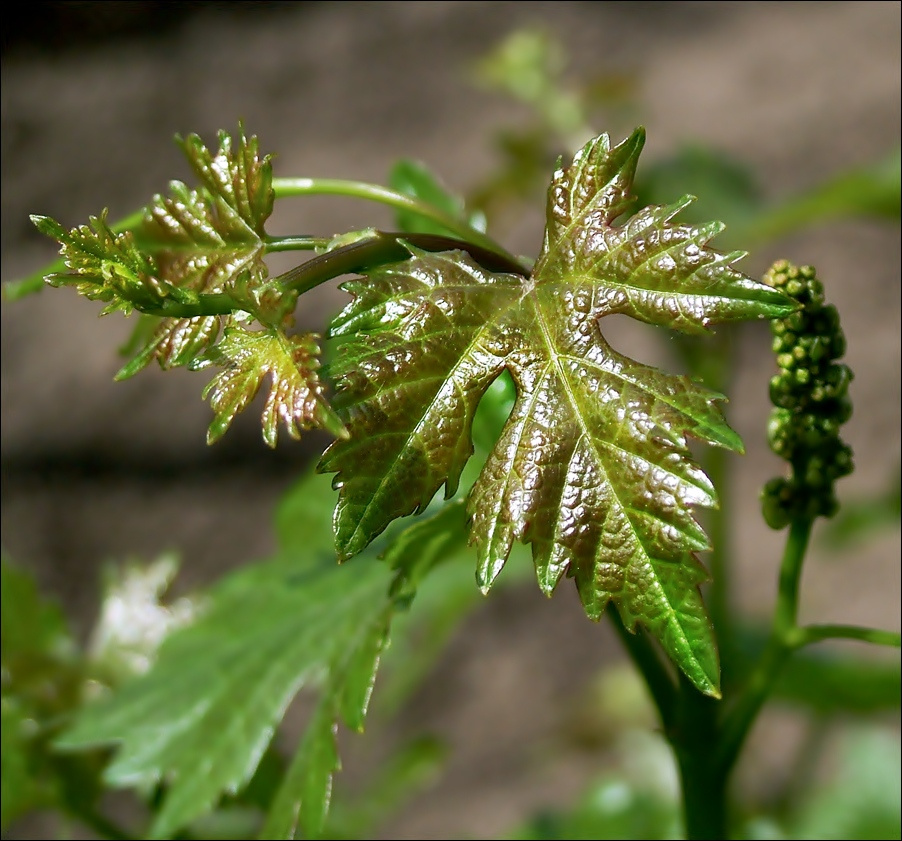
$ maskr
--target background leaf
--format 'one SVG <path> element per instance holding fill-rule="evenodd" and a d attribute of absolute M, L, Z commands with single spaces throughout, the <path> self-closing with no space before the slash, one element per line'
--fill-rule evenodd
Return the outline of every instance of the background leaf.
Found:
<path fill-rule="evenodd" d="M 66 751 L 113 744 L 119 747 L 104 773 L 110 787 L 163 787 L 164 798 L 147 837 L 168 838 L 212 809 L 223 795 L 238 793 L 252 778 L 290 701 L 303 689 L 313 690 L 316 700 L 297 751 L 271 803 L 261 837 L 315 836 L 322 829 L 331 794 L 332 776 L 339 766 L 335 737 L 339 721 L 352 730 L 362 730 L 376 671 L 395 612 L 408 608 L 421 572 L 455 556 L 441 544 L 427 546 L 421 558 L 415 558 L 401 545 L 392 555 L 392 565 L 377 562 L 372 553 L 351 565 L 337 566 L 326 514 L 332 497 L 325 476 L 307 476 L 284 500 L 276 518 L 281 547 L 275 557 L 227 576 L 209 592 L 206 611 L 189 627 L 173 632 L 162 645 L 157 662 L 144 676 L 122 686 L 114 694 L 84 708 L 58 743 Z"/>
<path fill-rule="evenodd" d="M 433 206 L 450 216 L 456 218 L 480 231 L 485 232 L 485 216 L 479 212 L 467 213 L 463 199 L 451 193 L 428 167 L 421 162 L 408 159 L 400 159 L 392 168 L 389 178 L 389 186 L 399 192 Z M 456 232 L 418 214 L 398 209 L 396 213 L 396 220 L 399 230 L 408 233 L 428 233 L 449 236 L 458 236 Z"/>
<path fill-rule="evenodd" d="M 142 678 L 124 686 L 112 697 L 85 708 L 60 745 L 69 749 L 102 744 L 120 744 L 115 759 L 106 770 L 105 779 L 114 787 L 166 784 L 167 792 L 148 837 L 167 837 L 211 808 L 223 792 L 235 792 L 250 779 L 290 700 L 303 687 L 321 687 L 333 709 L 358 726 L 363 716 L 358 706 L 340 703 L 338 697 L 351 684 L 371 683 L 371 675 L 359 676 L 353 668 L 372 668 L 372 657 L 348 664 L 348 658 L 362 647 L 372 653 L 372 638 L 385 639 L 389 576 L 383 566 L 370 563 L 338 568 L 331 557 L 314 556 L 304 560 L 279 558 L 247 568 L 225 579 L 213 590 L 207 613 L 193 625 L 170 636 L 161 649 L 158 663 Z M 307 803 L 311 815 L 324 808 L 322 803 Z M 320 778 L 331 775 L 332 768 L 316 768 Z M 359 692 L 352 700 L 361 703 Z"/>

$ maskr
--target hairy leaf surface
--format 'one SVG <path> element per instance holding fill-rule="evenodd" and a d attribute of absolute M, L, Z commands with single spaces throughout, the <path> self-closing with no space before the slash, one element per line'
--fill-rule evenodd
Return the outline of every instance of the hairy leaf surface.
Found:
<path fill-rule="evenodd" d="M 606 344 L 599 319 L 617 313 L 688 333 L 702 333 L 714 323 L 780 315 L 793 309 L 784 297 L 733 268 L 742 253 L 720 254 L 707 246 L 721 225 L 680 225 L 673 219 L 689 198 L 667 207 L 649 207 L 619 222 L 632 205 L 631 186 L 645 133 L 640 129 L 617 147 L 604 134 L 587 144 L 567 167 L 558 169 L 549 188 L 545 240 L 532 277 L 488 272 L 463 252 L 425 253 L 411 248 L 411 260 L 370 271 L 367 278 L 344 285 L 354 298 L 333 325 L 332 333 L 343 340 L 333 371 L 340 389 L 335 405 L 346 420 L 351 439 L 332 444 L 320 464 L 341 491 L 333 522 L 341 558 L 358 553 L 395 518 L 425 509 L 442 484 L 448 497 L 456 492 L 462 470 L 472 452 L 471 423 L 482 395 L 503 370 L 510 372 L 518 391 L 514 407 L 468 498 L 472 541 L 478 549 L 478 581 L 487 590 L 505 563 L 516 540 L 531 544 L 540 586 L 549 594 L 564 574 L 574 578 L 588 616 L 597 620 L 612 599 L 628 628 L 643 622 L 702 692 L 719 693 L 716 646 L 698 587 L 707 574 L 693 553 L 708 548 L 708 539 L 692 514 L 693 507 L 716 505 L 715 489 L 687 450 L 687 436 L 740 451 L 741 439 L 725 424 L 717 403 L 724 398 L 683 377 L 669 375 L 629 359 Z"/>

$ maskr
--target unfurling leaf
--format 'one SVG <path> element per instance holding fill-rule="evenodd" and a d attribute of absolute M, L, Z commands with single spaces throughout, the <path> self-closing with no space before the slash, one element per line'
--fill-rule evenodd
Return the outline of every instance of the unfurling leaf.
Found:
<path fill-rule="evenodd" d="M 200 183 L 198 189 L 191 189 L 182 182 L 171 181 L 169 196 L 156 195 L 146 211 L 139 235 L 152 247 L 160 276 L 173 285 L 200 293 L 213 293 L 227 290 L 240 293 L 235 297 L 245 298 L 248 286 L 263 284 L 268 272 L 264 259 L 264 226 L 273 208 L 272 171 L 269 155 L 259 159 L 259 145 L 256 137 L 247 138 L 241 131 L 235 150 L 230 136 L 220 131 L 218 152 L 214 153 L 205 147 L 199 137 L 192 134 L 179 142 Z M 164 319 L 143 352 L 120 373 L 120 379 L 131 375 L 155 358 L 164 369 L 187 365 L 217 339 L 220 327 L 219 316 Z"/>
<path fill-rule="evenodd" d="M 105 212 L 99 217 L 91 217 L 88 225 L 78 226 L 68 231 L 56 221 L 48 217 L 34 215 L 30 218 L 40 232 L 58 241 L 61 245 L 60 252 L 68 270 L 47 275 L 45 280 L 53 286 L 73 285 L 80 294 L 91 300 L 98 300 L 108 303 L 101 314 L 121 311 L 127 314 L 138 308 L 154 308 L 170 296 L 179 301 L 181 291 L 159 278 L 155 262 L 136 246 L 133 235 L 129 232 L 116 233 L 108 226 Z"/>
<path fill-rule="evenodd" d="M 247 138 L 240 129 L 237 142 L 221 131 L 218 151 L 209 151 L 195 134 L 179 142 L 201 184 L 195 190 L 173 180 L 168 196 L 156 195 L 139 222 L 123 233 L 115 233 L 107 224 L 105 214 L 69 231 L 50 218 L 33 215 L 32 220 L 41 232 L 59 241 L 66 271 L 49 274 L 45 280 L 54 285 L 72 285 L 89 299 L 108 302 L 103 314 L 118 310 L 128 314 L 135 309 L 158 318 L 149 336 L 143 324 L 138 334 L 142 340 L 133 359 L 118 372 L 117 379 L 129 378 L 156 359 L 163 369 L 189 365 L 219 338 L 223 316 L 246 312 L 267 326 L 284 327 L 290 319 L 298 293 L 267 282 L 264 226 L 274 206 L 270 157 L 260 158 L 257 137 Z"/>
<path fill-rule="evenodd" d="M 343 425 L 323 397 L 324 387 L 317 374 L 317 356 L 319 351 L 314 334 L 288 336 L 276 329 L 250 331 L 238 325 L 226 326 L 222 340 L 191 365 L 193 371 L 217 364 L 224 369 L 204 389 L 204 398 L 209 398 L 215 415 L 207 434 L 208 443 L 214 443 L 226 432 L 237 414 L 253 400 L 267 376 L 271 376 L 271 386 L 263 410 L 263 438 L 270 447 L 276 447 L 280 419 L 292 438 L 298 439 L 302 430 L 318 427 L 323 428 L 338 436 L 346 434 Z"/>
<path fill-rule="evenodd" d="M 222 289 L 245 272 L 262 279 L 267 274 L 263 259 L 264 225 L 272 211 L 274 197 L 270 158 L 258 158 L 258 142 L 255 137 L 247 138 L 242 133 L 234 152 L 232 139 L 224 132 L 219 133 L 219 149 L 214 155 L 195 134 L 179 142 L 202 186 L 191 190 L 183 182 L 171 181 L 169 196 L 157 195 L 145 213 L 141 235 L 153 244 L 161 275 L 176 284 L 200 291 L 214 291 Z"/>
<path fill-rule="evenodd" d="M 456 492 L 462 469 L 473 451 L 470 427 L 479 402 L 489 385 L 506 369 L 516 383 L 517 399 L 498 441 L 470 492 L 471 540 L 478 548 L 478 582 L 487 591 L 506 561 L 515 540 L 531 543 L 540 586 L 549 594 L 564 574 L 574 578 L 588 616 L 597 620 L 612 599 L 629 629 L 642 622 L 702 692 L 718 694 L 719 672 L 712 630 L 697 586 L 707 575 L 694 553 L 708 548 L 708 539 L 692 514 L 692 507 L 716 505 L 715 489 L 689 453 L 686 436 L 741 451 L 741 439 L 725 424 L 717 404 L 724 398 L 688 380 L 642 365 L 614 351 L 602 336 L 598 320 L 615 312 L 687 333 L 701 333 L 714 323 L 785 314 L 793 308 L 785 296 L 732 268 L 742 253 L 722 255 L 707 246 L 721 225 L 680 225 L 672 220 L 689 198 L 668 207 L 650 207 L 618 224 L 632 203 L 630 191 L 645 133 L 640 129 L 613 149 L 606 134 L 588 143 L 567 167 L 556 171 L 549 192 L 545 242 L 532 277 L 488 272 L 463 252 L 425 253 L 412 248 L 409 261 L 376 269 L 344 286 L 354 296 L 331 330 L 343 340 L 333 371 L 339 391 L 334 404 L 346 422 L 351 438 L 333 443 L 320 464 L 341 491 L 334 520 L 339 556 L 346 558 L 360 551 L 394 519 L 424 509 L 443 483 L 447 497 Z"/>

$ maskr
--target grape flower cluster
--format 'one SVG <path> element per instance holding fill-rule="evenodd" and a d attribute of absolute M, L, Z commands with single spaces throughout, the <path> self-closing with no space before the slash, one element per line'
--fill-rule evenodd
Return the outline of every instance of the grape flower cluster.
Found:
<path fill-rule="evenodd" d="M 773 349 L 780 370 L 770 381 L 770 397 L 774 407 L 768 425 L 768 440 L 772 451 L 791 464 L 791 476 L 771 479 L 763 489 L 762 504 L 765 521 L 774 529 L 782 529 L 794 520 L 833 516 L 839 508 L 833 486 L 837 479 L 850 473 L 853 468 L 851 448 L 839 437 L 840 426 L 848 420 L 853 409 L 847 392 L 853 375 L 847 365 L 835 361 L 845 353 L 845 341 L 836 307 L 825 303 L 823 286 L 812 266 L 797 267 L 782 259 L 774 264 L 763 278 L 766 283 L 785 292 L 801 306 L 787 317 L 772 320 Z"/>

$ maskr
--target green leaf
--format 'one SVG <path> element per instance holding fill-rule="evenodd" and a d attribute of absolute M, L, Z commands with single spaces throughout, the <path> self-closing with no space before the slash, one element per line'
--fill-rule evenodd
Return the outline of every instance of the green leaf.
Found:
<path fill-rule="evenodd" d="M 390 576 L 381 564 L 339 568 L 331 558 L 308 558 L 306 564 L 279 559 L 254 566 L 226 578 L 213 592 L 208 612 L 191 627 L 173 633 L 162 646 L 157 663 L 145 676 L 122 687 L 114 696 L 86 707 L 60 743 L 65 749 L 120 743 L 119 751 L 105 773 L 109 786 L 145 786 L 165 781 L 169 788 L 148 837 L 166 838 L 210 809 L 224 792 L 234 793 L 250 779 L 291 699 L 304 687 L 319 688 L 329 711 L 354 729 L 361 725 L 375 669 L 375 651 L 384 643 L 391 606 L 387 593 Z M 335 770 L 328 751 L 322 750 L 322 735 L 313 734 L 316 748 L 306 773 L 321 782 Z M 326 805 L 316 798 L 303 802 L 301 824 L 315 827 Z"/>
<path fill-rule="evenodd" d="M 485 232 L 485 219 L 482 213 L 467 214 L 463 200 L 453 194 L 443 185 L 435 174 L 421 162 L 407 159 L 397 161 L 392 169 L 389 179 L 389 186 L 399 192 L 437 208 L 449 216 L 460 219 L 462 224 L 469 225 L 480 231 Z M 397 210 L 396 217 L 398 229 L 406 233 L 428 233 L 449 236 L 457 236 L 457 232 L 449 229 L 418 214 L 403 210 Z"/>
<path fill-rule="evenodd" d="M 293 838 L 299 824 L 303 829 L 305 837 L 318 837 L 323 830 L 330 802 L 333 776 L 340 768 L 336 738 L 336 721 L 341 720 L 352 730 L 361 732 L 382 650 L 386 645 L 393 606 L 385 605 L 381 621 L 374 622 L 360 634 L 356 645 L 348 647 L 344 653 L 336 655 L 321 699 L 308 724 L 292 763 L 279 789 L 260 834 L 259 839 Z"/>
<path fill-rule="evenodd" d="M 4 552 L 0 561 L 0 644 L 0 658 L 6 670 L 16 660 L 25 660 L 41 656 L 55 656 L 69 651 L 72 645 L 61 609 L 57 605 L 42 598 L 32 577 L 22 570 L 15 567 Z"/>
<path fill-rule="evenodd" d="M 260 159 L 257 137 L 246 137 L 240 128 L 237 143 L 225 132 L 219 132 L 219 148 L 215 153 L 205 146 L 196 134 L 178 141 L 201 185 L 193 190 L 180 181 L 171 181 L 169 195 L 156 195 L 145 213 L 139 236 L 153 249 L 160 276 L 173 285 L 199 293 L 214 293 L 226 290 L 246 295 L 247 285 L 262 285 L 268 273 L 264 258 L 264 226 L 273 209 L 272 169 L 269 155 Z M 164 369 L 187 365 L 216 340 L 220 327 L 219 316 L 163 319 L 154 337 L 132 363 L 120 372 L 120 379 L 131 376 L 155 358 Z"/>
<path fill-rule="evenodd" d="M 452 497 L 472 451 L 471 424 L 482 395 L 504 369 L 510 373 L 518 390 L 514 408 L 468 499 L 481 587 L 487 590 L 504 565 L 515 541 L 530 542 L 541 588 L 549 594 L 564 574 L 574 577 L 588 616 L 597 620 L 612 599 L 629 629 L 644 623 L 702 692 L 718 694 L 718 664 L 712 630 L 698 588 L 707 574 L 693 553 L 708 548 L 708 539 L 692 515 L 692 507 L 716 505 L 714 487 L 690 456 L 686 436 L 740 451 L 741 440 L 724 422 L 717 403 L 724 398 L 682 377 L 668 375 L 618 354 L 605 341 L 598 325 L 602 316 L 618 313 L 688 333 L 703 333 L 714 323 L 785 314 L 794 308 L 783 294 L 734 270 L 739 253 L 723 255 L 707 247 L 720 224 L 680 225 L 671 221 L 688 200 L 666 207 L 650 207 L 617 224 L 632 203 L 630 191 L 645 133 L 640 129 L 616 148 L 604 134 L 587 144 L 568 167 L 557 170 L 550 189 L 544 246 L 532 277 L 487 272 L 461 252 L 427 253 L 411 248 L 411 260 L 369 271 L 367 279 L 345 284 L 353 299 L 331 328 L 343 340 L 332 369 L 339 390 L 334 405 L 346 422 L 351 438 L 331 444 L 320 464 L 341 491 L 334 520 L 339 555 L 347 558 L 360 551 L 394 519 L 424 510 L 441 486 Z"/>
<path fill-rule="evenodd" d="M 300 689 L 314 690 L 318 697 L 295 756 L 277 791 L 268 791 L 269 811 L 262 838 L 292 837 L 299 827 L 305 838 L 317 835 L 328 809 L 333 774 L 339 767 L 335 738 L 338 721 L 355 731 L 362 729 L 378 663 L 388 637 L 389 623 L 396 611 L 407 608 L 413 587 L 399 578 L 418 572 L 404 544 L 396 571 L 370 557 L 370 563 L 339 568 L 335 563 L 327 510 L 331 495 L 326 477 L 310 474 L 284 497 L 277 516 L 279 547 L 275 558 L 226 577 L 208 596 L 207 609 L 194 624 L 168 636 L 151 671 L 105 699 L 84 708 L 58 744 L 65 749 L 120 744 L 119 750 L 106 772 L 107 785 L 145 787 L 162 781 L 168 789 L 149 837 L 165 837 L 207 815 L 222 794 L 237 794 L 254 776 L 287 705 Z"/>
<path fill-rule="evenodd" d="M 266 376 L 272 379 L 262 416 L 263 439 L 269 447 L 276 447 L 280 419 L 292 438 L 299 439 L 302 431 L 313 427 L 324 428 L 338 437 L 346 434 L 343 424 L 329 406 L 323 394 L 324 386 L 318 375 L 318 348 L 314 334 L 289 336 L 275 328 L 251 331 L 232 323 L 224 329 L 223 339 L 191 364 L 191 370 L 198 370 L 215 364 L 223 369 L 204 389 L 204 397 L 209 399 L 215 414 L 207 435 L 207 443 L 214 443 L 225 433 L 238 413 L 247 407 L 259 391 Z"/>
<path fill-rule="evenodd" d="M 323 701 L 316 709 L 305 730 L 299 746 L 258 835 L 259 839 L 294 839 L 299 824 L 305 828 L 305 837 L 318 837 L 322 831 L 330 803 L 332 777 L 341 767 L 336 743 L 335 712 L 327 701 Z"/>
<path fill-rule="evenodd" d="M 773 690 L 774 698 L 784 703 L 800 707 L 821 716 L 869 716 L 899 709 L 902 698 L 902 669 L 898 656 L 872 653 L 865 657 L 838 642 L 830 645 L 812 646 L 796 650 L 781 672 Z M 760 658 L 769 637 L 769 629 L 761 625 L 741 624 L 736 631 L 737 654 L 736 673 L 746 671 Z"/>
<path fill-rule="evenodd" d="M 859 216 L 896 221 L 900 219 L 900 186 L 902 182 L 902 149 L 896 147 L 889 154 L 873 163 L 841 173 L 762 212 L 750 225 L 749 236 L 764 241 L 787 235 L 800 228 L 845 216 Z"/>
<path fill-rule="evenodd" d="M 157 268 L 152 258 L 139 249 L 131 232 L 116 233 L 107 225 L 105 212 L 99 217 L 90 217 L 89 224 L 76 227 L 68 231 L 56 221 L 48 217 L 34 215 L 30 218 L 40 232 L 60 242 L 62 257 L 68 270 L 47 275 L 45 280 L 53 286 L 73 286 L 79 293 L 91 300 L 99 300 L 107 303 L 101 314 L 121 311 L 126 314 L 137 308 L 155 309 L 169 296 L 178 297 L 178 290 L 157 276 Z"/>

